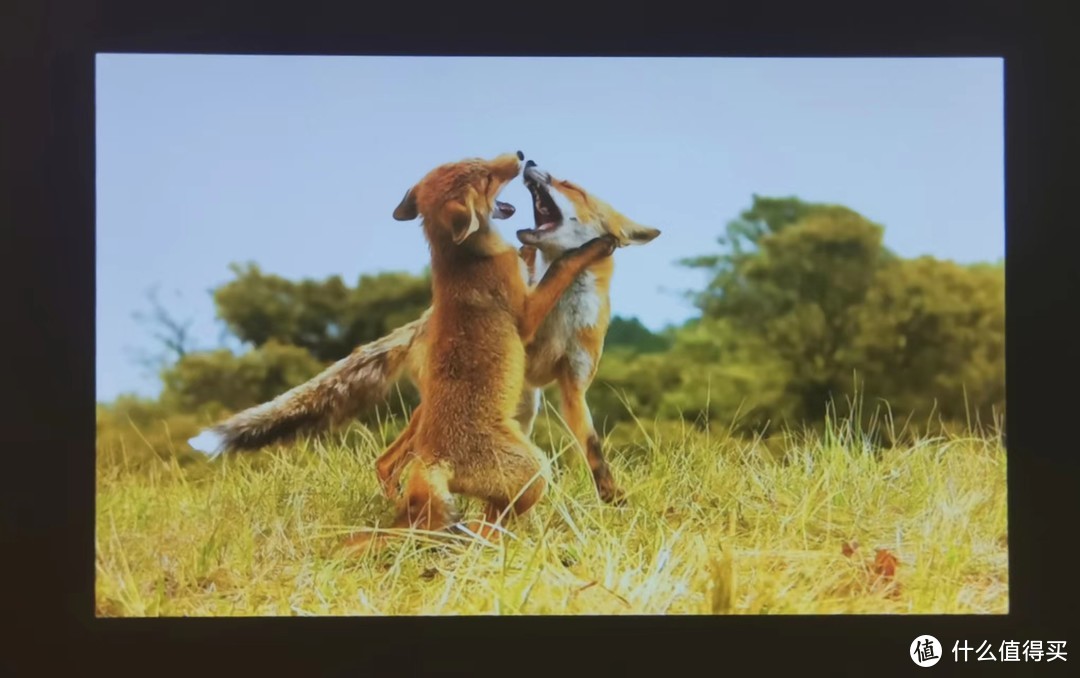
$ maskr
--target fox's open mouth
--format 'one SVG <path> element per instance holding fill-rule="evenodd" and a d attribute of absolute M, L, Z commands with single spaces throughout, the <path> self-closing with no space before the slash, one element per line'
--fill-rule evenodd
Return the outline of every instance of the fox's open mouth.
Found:
<path fill-rule="evenodd" d="M 563 215 L 550 194 L 548 184 L 550 177 L 545 173 L 537 169 L 533 162 L 527 164 L 523 174 L 524 182 L 532 197 L 535 228 L 518 230 L 518 239 L 525 244 L 534 244 L 543 234 L 556 230 L 563 222 Z"/>
<path fill-rule="evenodd" d="M 511 204 L 496 200 L 494 202 L 494 208 L 491 215 L 491 218 L 496 219 L 506 219 L 512 216 L 516 210 Z"/>

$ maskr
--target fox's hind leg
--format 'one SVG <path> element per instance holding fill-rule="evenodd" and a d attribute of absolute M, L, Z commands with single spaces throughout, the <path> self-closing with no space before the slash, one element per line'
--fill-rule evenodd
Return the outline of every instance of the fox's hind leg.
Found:
<path fill-rule="evenodd" d="M 456 468 L 450 486 L 451 491 L 482 499 L 486 502 L 484 513 L 484 523 L 469 523 L 469 529 L 488 539 L 494 538 L 497 533 L 495 527 L 507 516 L 520 516 L 526 513 L 544 496 L 550 477 L 550 465 L 544 453 L 515 428 L 508 432 L 487 451 L 476 455 Z"/>
<path fill-rule="evenodd" d="M 618 505 L 624 502 L 624 492 L 619 488 L 603 455 L 601 439 L 595 430 L 585 397 L 585 391 L 572 376 L 563 374 L 559 378 L 561 401 L 561 409 L 565 420 L 572 433 L 585 455 L 599 495 L 603 502 Z"/>
<path fill-rule="evenodd" d="M 414 458 L 405 470 L 406 478 L 404 490 L 398 502 L 398 512 L 390 528 L 395 529 L 414 529 L 432 532 L 442 531 L 451 526 L 458 517 L 449 487 L 452 477 L 452 472 L 445 463 L 432 463 L 420 458 Z M 362 547 L 373 540 L 375 548 L 381 546 L 389 536 L 361 533 L 346 540 L 346 547 L 352 549 Z"/>
<path fill-rule="evenodd" d="M 388 498 L 395 499 L 400 496 L 399 478 L 402 470 L 412 455 L 414 439 L 420 416 L 421 404 L 414 409 L 406 427 L 375 462 L 376 473 L 383 491 Z"/>

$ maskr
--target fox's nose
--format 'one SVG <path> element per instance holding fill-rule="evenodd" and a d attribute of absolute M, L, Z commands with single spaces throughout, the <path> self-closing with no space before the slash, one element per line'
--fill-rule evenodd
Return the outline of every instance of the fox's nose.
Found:
<path fill-rule="evenodd" d="M 525 163 L 525 168 L 530 168 L 536 166 L 536 163 L 532 160 L 530 160 Z"/>

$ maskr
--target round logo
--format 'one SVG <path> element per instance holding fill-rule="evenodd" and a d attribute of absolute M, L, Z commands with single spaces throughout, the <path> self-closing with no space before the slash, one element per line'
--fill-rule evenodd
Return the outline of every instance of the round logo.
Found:
<path fill-rule="evenodd" d="M 938 640 L 934 637 L 929 635 L 921 635 L 913 641 L 910 647 L 909 655 L 916 665 L 923 667 L 929 667 L 934 665 L 939 662 L 942 656 L 942 646 Z"/>

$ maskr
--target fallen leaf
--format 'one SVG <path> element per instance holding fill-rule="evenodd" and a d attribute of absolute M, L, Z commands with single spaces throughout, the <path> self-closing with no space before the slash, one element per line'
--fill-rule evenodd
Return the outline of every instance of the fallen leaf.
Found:
<path fill-rule="evenodd" d="M 889 549 L 876 549 L 876 555 L 870 569 L 876 576 L 871 586 L 884 592 L 887 597 L 892 599 L 899 598 L 901 591 L 901 584 L 894 580 L 897 568 L 901 562 Z"/>
<path fill-rule="evenodd" d="M 900 562 L 898 558 L 887 549 L 876 549 L 876 554 L 872 568 L 875 574 L 887 580 L 892 580 L 895 576 L 896 569 Z"/>
<path fill-rule="evenodd" d="M 854 540 L 843 543 L 842 550 L 842 554 L 846 557 L 851 557 L 859 547 L 859 543 Z"/>

